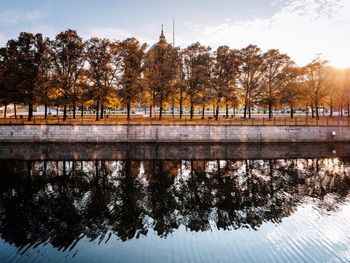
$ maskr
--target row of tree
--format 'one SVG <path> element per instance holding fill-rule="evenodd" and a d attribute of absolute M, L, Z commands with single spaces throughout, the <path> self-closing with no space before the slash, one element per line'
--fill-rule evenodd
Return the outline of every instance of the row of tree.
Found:
<path fill-rule="evenodd" d="M 350 114 L 350 70 L 338 70 L 328 66 L 327 62 L 318 57 L 304 67 L 297 67 L 290 57 L 274 48 L 263 53 L 259 47 L 250 45 L 240 50 L 221 45 L 215 52 L 199 43 L 195 43 L 184 49 L 174 47 L 166 42 L 163 36 L 157 44 L 149 48 L 133 37 L 120 41 L 113 41 L 106 39 L 92 38 L 84 42 L 75 30 L 67 30 L 57 35 L 54 39 L 44 38 L 41 34 L 21 33 L 17 39 L 9 40 L 5 47 L 0 48 L 0 102 L 5 108 L 4 112 L 5 118 L 8 104 L 14 104 L 15 116 L 17 105 L 28 105 L 28 120 L 32 118 L 34 105 L 45 105 L 45 119 L 48 115 L 48 106 L 63 110 L 63 119 L 67 118 L 68 110 L 72 110 L 72 118 L 76 118 L 77 109 L 83 114 L 86 107 L 93 107 L 96 113 L 96 119 L 103 118 L 106 108 L 125 108 L 129 120 L 132 107 L 149 108 L 150 116 L 161 118 L 165 109 L 169 109 L 175 117 L 175 108 L 179 109 L 179 117 L 183 118 L 184 108 L 189 108 L 191 120 L 197 108 L 201 109 L 201 118 L 205 117 L 206 109 L 211 108 L 215 117 L 219 117 L 220 109 L 224 108 L 226 118 L 230 116 L 229 109 L 234 116 L 237 108 L 243 108 L 244 118 L 250 118 L 254 108 L 264 109 L 272 119 L 274 108 L 289 108 L 292 119 L 295 108 L 302 108 L 318 117 L 320 108 L 329 108 L 331 117 L 334 109 Z"/>

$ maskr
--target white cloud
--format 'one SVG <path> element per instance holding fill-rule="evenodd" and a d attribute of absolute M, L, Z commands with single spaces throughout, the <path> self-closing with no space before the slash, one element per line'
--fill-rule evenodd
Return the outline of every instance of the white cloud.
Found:
<path fill-rule="evenodd" d="M 34 10 L 32 11 L 7 11 L 1 12 L 0 17 L 0 21 L 2 24 L 6 24 L 7 26 L 17 24 L 20 22 L 22 23 L 31 22 L 37 21 L 43 18 L 47 14 L 44 14 L 42 10 Z"/>
<path fill-rule="evenodd" d="M 4 33 L 3 35 L 0 31 L 0 46 L 4 46 L 7 40 L 7 38 Z"/>
<path fill-rule="evenodd" d="M 145 43 L 150 43 L 155 41 L 146 37 L 138 36 L 137 35 L 122 29 L 117 28 L 113 27 L 103 27 L 97 26 L 99 27 L 94 27 L 90 28 L 84 32 L 82 32 L 82 35 L 84 39 L 88 39 L 92 37 L 105 38 L 115 40 L 122 40 L 128 38 L 133 37 L 137 38 L 140 42 Z"/>
<path fill-rule="evenodd" d="M 86 33 L 83 34 L 88 38 L 91 37 L 107 38 L 112 39 L 122 39 L 133 36 L 130 33 L 124 30 L 112 27 L 91 27 L 93 28 L 89 28 Z"/>
<path fill-rule="evenodd" d="M 329 60 L 332 65 L 340 67 L 346 67 L 350 66 L 350 52 L 347 51 L 350 44 L 350 0 L 290 0 L 285 3 L 283 7 L 270 18 L 257 18 L 249 20 L 237 21 L 227 21 L 224 23 L 207 27 L 185 23 L 186 30 L 192 31 L 191 35 L 196 37 L 201 43 L 215 47 L 226 44 L 236 48 L 240 48 L 252 43 L 259 45 L 262 49 L 277 48 L 284 52 L 287 52 L 298 64 L 302 65 L 308 63 L 316 54 L 321 53 L 323 57 Z M 185 41 L 180 44 L 187 44 L 191 41 Z"/>
<path fill-rule="evenodd" d="M 47 17 L 49 13 L 45 6 L 40 9 L 27 11 L 11 10 L 6 10 L 0 13 L 0 45 L 3 46 L 9 39 L 17 37 L 19 33 L 24 31 L 34 33 L 32 34 L 41 33 L 45 36 L 53 36 L 55 31 L 53 27 L 45 24 L 41 21 Z"/>

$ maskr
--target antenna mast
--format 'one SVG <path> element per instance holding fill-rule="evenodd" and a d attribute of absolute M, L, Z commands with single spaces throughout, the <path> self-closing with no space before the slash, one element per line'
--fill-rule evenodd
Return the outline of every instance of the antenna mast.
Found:
<path fill-rule="evenodd" d="M 173 18 L 173 44 L 172 42 L 174 48 L 175 46 L 175 18 Z"/>

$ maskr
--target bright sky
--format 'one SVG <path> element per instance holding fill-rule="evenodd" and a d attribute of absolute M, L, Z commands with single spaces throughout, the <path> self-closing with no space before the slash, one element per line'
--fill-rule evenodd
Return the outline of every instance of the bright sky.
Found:
<path fill-rule="evenodd" d="M 47 36 L 53 37 L 58 33 L 69 28 L 78 30 L 79 34 L 85 39 L 94 36 L 121 39 L 132 36 L 151 45 L 159 39 L 160 24 L 164 24 L 165 34 L 169 42 L 172 40 L 172 18 L 176 17 L 176 44 L 183 48 L 192 43 L 198 41 L 213 48 L 224 44 L 236 48 L 241 48 L 250 44 L 258 44 L 264 51 L 270 48 L 277 48 L 287 53 L 300 65 L 306 64 L 319 54 L 324 58 L 329 60 L 331 65 L 342 68 L 350 67 L 350 0 L 199 0 L 82 0 L 0 0 L 0 45 L 4 45 L 7 40 L 18 36 L 20 31 L 40 32 Z"/>

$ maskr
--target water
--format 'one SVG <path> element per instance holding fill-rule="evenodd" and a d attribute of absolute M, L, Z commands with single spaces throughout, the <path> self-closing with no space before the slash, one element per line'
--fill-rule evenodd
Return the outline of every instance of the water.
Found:
<path fill-rule="evenodd" d="M 47 145 L 13 144 L 0 144 L 0 262 L 211 262 L 350 262 L 350 254 L 350 144 L 314 144 L 238 145 L 234 144 L 216 145 L 115 144 L 99 145 L 92 144 L 76 145 L 51 144 Z"/>

